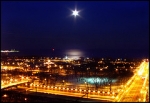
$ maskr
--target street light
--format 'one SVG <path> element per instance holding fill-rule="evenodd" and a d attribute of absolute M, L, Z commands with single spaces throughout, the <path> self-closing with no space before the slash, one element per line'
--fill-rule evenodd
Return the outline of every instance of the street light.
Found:
<path fill-rule="evenodd" d="M 104 91 L 102 92 L 103 94 L 104 96 Z"/>
<path fill-rule="evenodd" d="M 141 101 L 140 97 L 139 99 L 139 103 Z"/>
<path fill-rule="evenodd" d="M 37 91 L 37 84 L 36 86 L 36 93 Z"/>
<path fill-rule="evenodd" d="M 6 93 L 5 95 L 4 93 L 3 97 L 7 97 Z"/>
<path fill-rule="evenodd" d="M 63 79 L 63 87 L 65 82 Z"/>
<path fill-rule="evenodd" d="M 27 98 L 24 98 L 25 101 L 27 101 Z"/>
<path fill-rule="evenodd" d="M 88 89 L 89 91 L 88 86 L 88 82 L 85 82 L 87 90 L 86 89 L 87 93 L 86 91 L 87 97 L 88 99 Z"/>

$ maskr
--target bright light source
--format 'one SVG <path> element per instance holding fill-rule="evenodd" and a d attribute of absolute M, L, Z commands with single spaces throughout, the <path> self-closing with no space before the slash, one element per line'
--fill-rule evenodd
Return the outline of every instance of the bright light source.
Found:
<path fill-rule="evenodd" d="M 77 14 L 80 12 L 76 10 L 74 10 L 72 14 L 73 15 L 76 17 L 76 16 L 80 14 Z"/>
<path fill-rule="evenodd" d="M 6 93 L 5 95 L 4 93 L 3 97 L 7 97 Z"/>
<path fill-rule="evenodd" d="M 63 53 L 65 53 L 69 59 L 79 59 L 80 57 L 84 57 L 84 52 L 80 50 L 76 49 L 69 49 L 71 50 L 67 50 Z"/>

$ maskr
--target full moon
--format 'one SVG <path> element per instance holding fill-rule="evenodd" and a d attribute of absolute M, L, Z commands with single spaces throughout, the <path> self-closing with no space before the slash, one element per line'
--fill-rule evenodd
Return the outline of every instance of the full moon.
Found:
<path fill-rule="evenodd" d="M 71 11 L 73 12 L 72 15 L 74 15 L 76 18 L 76 16 L 80 14 L 77 14 L 80 12 L 76 10 L 73 10 L 75 11 Z"/>

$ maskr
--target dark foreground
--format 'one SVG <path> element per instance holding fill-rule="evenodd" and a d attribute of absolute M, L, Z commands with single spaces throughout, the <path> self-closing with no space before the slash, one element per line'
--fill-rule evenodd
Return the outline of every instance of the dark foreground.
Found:
<path fill-rule="evenodd" d="M 1 102 L 109 102 L 107 101 L 96 101 L 91 99 L 81 98 L 73 97 L 63 96 L 50 94 L 42 93 L 30 92 L 26 93 L 26 91 L 10 90 L 1 90 Z"/>

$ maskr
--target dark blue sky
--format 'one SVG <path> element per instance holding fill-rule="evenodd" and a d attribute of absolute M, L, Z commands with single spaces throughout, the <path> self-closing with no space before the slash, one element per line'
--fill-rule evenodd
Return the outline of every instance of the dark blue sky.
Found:
<path fill-rule="evenodd" d="M 125 56 L 137 56 L 142 57 L 148 56 L 149 52 L 149 2 L 124 2 L 109 2 L 111 1 L 103 2 L 80 2 L 63 2 L 59 1 L 55 2 L 43 2 L 39 1 L 33 2 L 34 1 L 26 2 L 18 2 L 16 1 L 12 2 L 8 1 L 6 2 L 2 1 L 1 4 L 1 49 L 16 49 L 21 51 L 25 53 L 38 54 L 47 54 L 51 52 L 53 47 L 56 52 L 65 50 L 70 49 L 77 49 L 82 50 L 88 52 L 87 56 L 95 55 L 96 56 L 114 56 L 118 57 Z M 73 11 L 76 7 L 78 11 L 81 10 L 79 13 L 80 17 L 78 15 L 75 19 L 72 15 L 71 8 Z"/>

